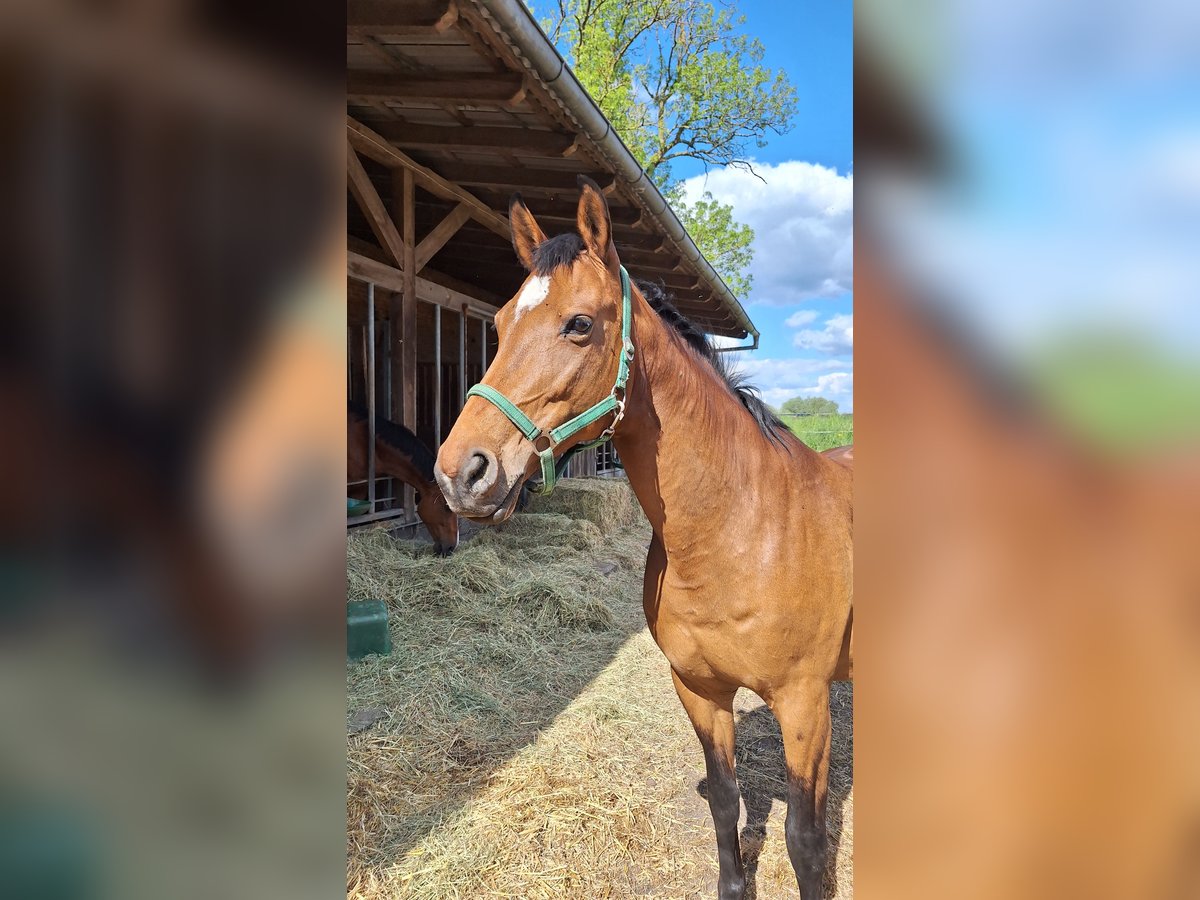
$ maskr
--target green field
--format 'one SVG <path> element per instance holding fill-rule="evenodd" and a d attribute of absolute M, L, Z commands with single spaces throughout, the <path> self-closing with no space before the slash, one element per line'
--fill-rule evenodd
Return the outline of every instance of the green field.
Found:
<path fill-rule="evenodd" d="M 821 451 L 853 443 L 853 414 L 838 414 L 840 415 L 781 416 L 782 420 L 787 424 L 794 434 L 814 450 Z"/>

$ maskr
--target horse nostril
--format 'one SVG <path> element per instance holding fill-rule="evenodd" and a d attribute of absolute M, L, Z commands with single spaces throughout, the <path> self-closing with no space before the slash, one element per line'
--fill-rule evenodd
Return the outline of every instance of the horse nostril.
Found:
<path fill-rule="evenodd" d="M 486 490 L 494 479 L 492 473 L 493 461 L 490 455 L 483 451 L 477 450 L 472 453 L 462 471 L 462 482 L 467 489 L 475 491 Z"/>

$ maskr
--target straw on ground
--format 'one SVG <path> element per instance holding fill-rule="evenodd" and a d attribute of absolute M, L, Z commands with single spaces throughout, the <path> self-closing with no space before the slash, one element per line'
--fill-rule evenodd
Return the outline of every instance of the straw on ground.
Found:
<path fill-rule="evenodd" d="M 348 552 L 350 598 L 379 597 L 389 603 L 394 653 L 349 666 L 348 893 L 357 898 L 494 898 L 711 897 L 717 876 L 715 841 L 703 791 L 703 761 L 697 740 L 673 692 L 666 663 L 646 630 L 639 597 L 648 529 L 623 481 L 573 480 L 506 525 L 480 533 L 447 561 L 381 530 L 352 534 Z M 738 767 L 745 800 L 743 848 L 759 896 L 797 897 L 782 835 L 785 788 L 781 740 L 773 718 L 755 696 L 739 694 Z M 831 768 L 830 815 L 834 842 L 827 885 L 831 896 L 852 897 L 851 696 L 848 685 L 834 686 L 834 756 Z"/>

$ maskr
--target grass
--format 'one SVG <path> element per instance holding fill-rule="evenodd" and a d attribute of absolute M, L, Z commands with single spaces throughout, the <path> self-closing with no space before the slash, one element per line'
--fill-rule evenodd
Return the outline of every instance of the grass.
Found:
<path fill-rule="evenodd" d="M 1027 381 L 1046 408 L 1070 430 L 1096 449 L 1117 454 L 1132 454 L 1166 447 L 1194 445 L 1200 438 L 1200 366 L 1192 359 L 1183 358 L 1136 334 L 1083 331 L 1048 343 L 1031 359 Z"/>
<path fill-rule="evenodd" d="M 853 443 L 853 414 L 839 414 L 837 415 L 787 416 L 781 417 L 795 435 L 814 450 L 821 451 Z"/>
<path fill-rule="evenodd" d="M 698 743 L 671 686 L 667 664 L 645 628 L 640 585 L 649 531 L 623 480 L 571 480 L 504 526 L 483 531 L 446 561 L 378 530 L 352 533 L 347 551 L 350 598 L 381 597 L 389 605 L 394 651 L 389 657 L 372 657 L 348 667 L 348 896 L 359 898 L 496 898 L 711 897 L 717 872 L 713 831 L 702 789 L 703 763 Z M 745 854 L 762 897 L 797 896 L 782 836 L 784 772 L 779 730 L 756 696 L 739 694 L 739 767 L 746 803 Z M 835 734 L 830 825 L 842 838 L 830 879 L 841 897 L 851 896 L 850 688 L 835 688 Z"/>

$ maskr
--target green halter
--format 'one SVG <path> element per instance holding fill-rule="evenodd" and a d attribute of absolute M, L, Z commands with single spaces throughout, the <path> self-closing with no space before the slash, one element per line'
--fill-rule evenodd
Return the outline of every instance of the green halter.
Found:
<path fill-rule="evenodd" d="M 500 410 L 534 446 L 540 460 L 543 479 L 542 485 L 529 488 L 536 493 L 550 494 L 570 457 L 577 451 L 597 446 L 609 439 L 623 417 L 625 409 L 625 390 L 634 353 L 634 347 L 630 338 L 631 320 L 631 283 L 627 272 L 622 265 L 620 272 L 622 295 L 622 343 L 616 380 L 613 388 L 608 396 L 585 411 L 558 426 L 547 431 L 541 429 L 514 404 L 492 387 L 478 383 L 468 390 L 467 396 L 478 396 L 490 402 Z M 597 440 L 571 448 L 556 466 L 554 451 L 562 442 L 610 413 L 615 413 L 612 423 Z M 539 439 L 545 439 L 545 446 L 538 447 Z"/>

